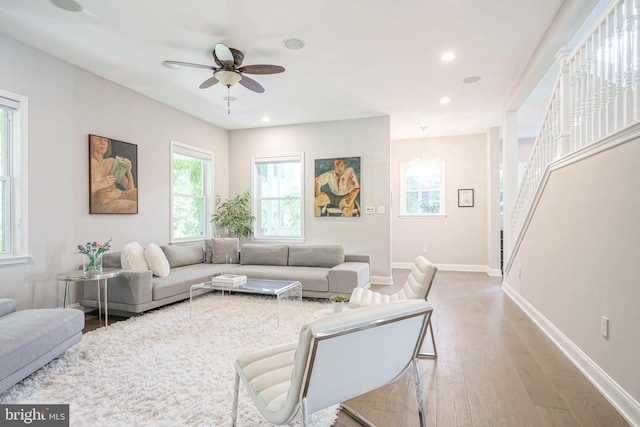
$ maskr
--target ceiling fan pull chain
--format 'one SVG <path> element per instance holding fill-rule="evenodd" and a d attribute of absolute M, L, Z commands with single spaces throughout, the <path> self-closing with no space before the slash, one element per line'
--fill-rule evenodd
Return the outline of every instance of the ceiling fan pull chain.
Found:
<path fill-rule="evenodd" d="M 228 108 L 228 114 L 230 114 L 230 86 L 227 86 L 228 92 L 227 100 Z"/>

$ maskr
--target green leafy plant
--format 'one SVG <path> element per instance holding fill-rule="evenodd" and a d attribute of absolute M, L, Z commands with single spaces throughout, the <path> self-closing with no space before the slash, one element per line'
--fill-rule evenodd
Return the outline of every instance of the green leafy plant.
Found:
<path fill-rule="evenodd" d="M 246 238 L 253 235 L 253 230 L 252 226 L 255 219 L 251 212 L 251 195 L 250 190 L 246 190 L 243 194 L 238 194 L 232 199 L 223 200 L 220 196 L 216 196 L 216 208 L 215 212 L 211 217 L 211 221 L 214 225 L 219 236 L 229 236 L 242 238 Z"/>
<path fill-rule="evenodd" d="M 330 301 L 335 302 L 344 302 L 347 300 L 346 296 L 340 294 L 337 294 L 330 296 Z"/>

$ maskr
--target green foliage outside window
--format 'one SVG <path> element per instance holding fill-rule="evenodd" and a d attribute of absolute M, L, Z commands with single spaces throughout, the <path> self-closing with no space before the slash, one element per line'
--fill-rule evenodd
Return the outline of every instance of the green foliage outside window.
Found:
<path fill-rule="evenodd" d="M 206 165 L 204 160 L 199 159 L 174 153 L 173 158 L 172 176 L 173 192 L 173 239 L 181 239 L 195 237 L 201 237 L 205 235 L 205 212 L 206 202 L 204 177 L 206 176 L 205 169 Z"/>

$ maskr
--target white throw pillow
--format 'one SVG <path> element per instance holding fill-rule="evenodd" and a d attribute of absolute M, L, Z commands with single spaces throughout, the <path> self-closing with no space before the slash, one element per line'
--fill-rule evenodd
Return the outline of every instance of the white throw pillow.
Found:
<path fill-rule="evenodd" d="M 153 275 L 160 277 L 165 277 L 169 275 L 170 271 L 170 266 L 168 261 L 164 253 L 160 247 L 156 244 L 150 243 L 148 247 L 144 251 L 144 255 L 150 270 L 152 271 Z"/>
<path fill-rule="evenodd" d="M 137 241 L 133 241 L 124 245 L 121 252 L 121 264 L 123 269 L 132 269 L 149 270 L 149 267 L 145 258 L 144 249 Z"/>

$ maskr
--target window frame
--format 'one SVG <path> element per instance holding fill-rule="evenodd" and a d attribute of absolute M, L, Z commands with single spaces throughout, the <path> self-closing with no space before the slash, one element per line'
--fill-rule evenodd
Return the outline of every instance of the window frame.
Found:
<path fill-rule="evenodd" d="M 214 161 L 215 157 L 214 153 L 204 149 L 186 144 L 177 141 L 171 140 L 170 161 L 170 189 L 171 193 L 170 202 L 170 227 L 169 232 L 171 244 L 194 242 L 213 237 L 211 224 L 207 215 L 211 212 L 213 212 L 214 204 L 213 196 L 214 192 Z M 178 154 L 202 160 L 209 163 L 203 179 L 204 190 L 203 188 L 204 210 L 202 221 L 204 233 L 202 236 L 191 236 L 183 238 L 178 238 L 173 235 L 174 225 L 174 199 L 175 195 L 173 185 L 173 160 L 174 154 Z M 179 194 L 183 197 L 189 195 Z"/>
<path fill-rule="evenodd" d="M 408 161 L 400 164 L 400 217 L 405 218 L 441 218 L 446 217 L 446 184 L 445 186 L 446 166 L 445 161 L 437 158 L 431 159 L 424 159 Z M 424 167 L 430 163 L 434 163 L 438 164 L 440 171 L 440 212 L 436 213 L 408 213 L 406 210 L 406 195 L 407 191 L 405 187 L 406 179 L 406 174 L 409 168 L 419 166 Z M 417 191 L 430 191 L 425 189 Z"/>
<path fill-rule="evenodd" d="M 304 153 L 289 153 L 291 154 L 271 155 L 259 155 L 251 157 L 251 183 L 252 205 L 253 214 L 256 219 L 254 226 L 254 240 L 263 241 L 302 242 L 305 238 L 305 189 L 304 185 L 305 167 L 305 162 Z M 265 163 L 282 163 L 289 161 L 297 161 L 300 165 L 300 236 L 264 236 L 260 234 L 260 224 L 261 219 L 259 206 L 261 198 L 258 189 L 258 183 L 259 179 L 258 166 Z"/>
<path fill-rule="evenodd" d="M 5 152 L 8 167 L 7 174 L 3 176 L 3 180 L 9 184 L 5 202 L 7 207 L 7 223 L 0 226 L 5 226 L 8 233 L 9 244 L 5 251 L 0 252 L 0 265 L 25 264 L 31 257 L 28 246 L 29 241 L 28 236 L 28 143 L 28 97 L 0 89 L 0 106 L 11 108 L 15 110 L 13 117 L 11 129 L 7 129 L 8 142 Z"/>

